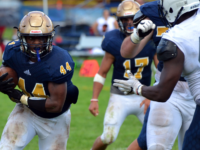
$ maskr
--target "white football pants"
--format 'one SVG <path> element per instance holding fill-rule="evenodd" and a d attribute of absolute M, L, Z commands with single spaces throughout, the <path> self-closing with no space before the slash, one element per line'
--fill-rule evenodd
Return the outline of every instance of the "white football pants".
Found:
<path fill-rule="evenodd" d="M 148 150 L 171 150 L 174 144 L 174 142 L 178 134 L 178 136 L 179 150 L 182 150 L 182 146 L 184 137 L 186 131 L 189 127 L 193 117 L 196 106 L 196 105 L 192 96 L 189 89 L 187 82 L 181 81 L 179 81 L 167 102 L 164 103 L 152 101 L 150 105 L 150 111 L 147 126 L 147 142 Z M 160 72 L 158 71 L 157 71 L 155 76 L 157 83 L 154 84 L 159 84 L 160 75 Z"/>
<path fill-rule="evenodd" d="M 144 97 L 133 94 L 131 95 L 120 95 L 111 93 L 110 96 L 109 103 L 105 114 L 104 121 L 104 126 L 103 133 L 101 136 L 102 143 L 109 144 L 115 141 L 117 137 L 121 126 L 127 116 L 132 114 L 133 115 L 137 116 L 141 123 L 143 123 L 144 119 L 144 104 L 140 109 L 140 103 L 145 99 Z"/>
<path fill-rule="evenodd" d="M 25 106 L 21 104 L 16 104 L 15 108 L 14 109 L 11 113 L 9 117 L 6 125 L 3 131 L 0 143 L 0 149 L 3 150 L 22 150 L 32 139 L 35 135 L 38 135 L 39 139 L 39 150 L 51 150 L 53 149 L 66 150 L 67 140 L 68 140 L 70 127 L 71 115 L 70 110 L 67 111 L 61 115 L 57 117 L 49 119 L 42 118 L 34 114 L 30 109 Z"/>

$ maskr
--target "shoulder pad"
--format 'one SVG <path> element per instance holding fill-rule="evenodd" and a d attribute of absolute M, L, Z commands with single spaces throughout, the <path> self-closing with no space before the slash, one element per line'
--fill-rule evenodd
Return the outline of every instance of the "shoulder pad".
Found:
<path fill-rule="evenodd" d="M 102 43 L 101 44 L 101 48 L 105 51 L 110 52 L 109 43 L 112 41 L 110 41 L 112 36 L 113 35 L 109 33 L 111 32 L 107 32 L 103 37 Z"/>
<path fill-rule="evenodd" d="M 111 30 L 113 31 L 106 32 L 104 36 L 103 35 L 102 43 L 103 47 L 104 45 L 109 43 L 111 39 L 113 39 L 114 36 L 115 38 L 115 30 Z"/>
<path fill-rule="evenodd" d="M 140 6 L 140 9 L 143 14 L 151 19 L 153 18 L 151 17 L 155 17 L 159 19 L 160 21 L 160 16 L 157 14 L 159 14 L 158 11 L 158 6 L 157 1 L 151 1 L 153 2 L 149 2 L 144 4 Z"/>
<path fill-rule="evenodd" d="M 20 46 L 20 41 L 18 40 L 13 40 L 15 41 L 10 41 L 7 45 L 6 47 L 10 48 L 18 46 Z"/>
<path fill-rule="evenodd" d="M 61 83 L 66 82 L 70 82 L 71 79 L 74 71 L 74 62 L 73 60 L 67 51 L 57 46 L 53 46 L 53 49 L 51 53 L 45 57 L 46 61 L 46 62 L 48 65 L 48 71 L 51 78 L 50 82 Z"/>
<path fill-rule="evenodd" d="M 117 56 L 120 55 L 120 48 L 123 41 L 125 37 L 124 38 L 123 34 L 117 29 L 110 31 L 106 33 L 104 38 L 103 39 L 101 46 L 102 49 L 107 52 L 113 55 L 113 56 Z"/>
<path fill-rule="evenodd" d="M 159 61 L 166 61 L 176 57 L 177 55 L 177 48 L 176 44 L 171 41 L 162 38 L 157 48 L 157 57 Z"/>
<path fill-rule="evenodd" d="M 18 41 L 12 41 L 8 43 L 5 48 L 2 58 L 3 58 L 3 62 L 6 63 L 6 61 L 10 60 L 13 56 L 14 57 L 17 52 L 20 51 L 20 42 Z"/>
<path fill-rule="evenodd" d="M 142 20 L 146 18 L 146 17 L 141 11 L 140 9 L 139 12 L 138 10 L 134 17 L 133 22 L 134 26 L 136 26 L 137 28 L 137 26 L 140 22 Z"/>

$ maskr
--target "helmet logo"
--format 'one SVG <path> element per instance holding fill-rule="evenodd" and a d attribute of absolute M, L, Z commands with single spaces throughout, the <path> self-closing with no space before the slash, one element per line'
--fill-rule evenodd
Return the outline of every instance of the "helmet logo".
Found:
<path fill-rule="evenodd" d="M 199 7 L 199 4 L 196 4 L 190 7 L 192 8 L 189 9 L 194 9 Z"/>
<path fill-rule="evenodd" d="M 43 32 L 40 30 L 31 30 L 30 33 L 36 33 L 34 34 L 41 33 Z"/>
<path fill-rule="evenodd" d="M 125 12 L 124 14 L 125 16 L 128 15 L 133 15 L 133 12 Z"/>

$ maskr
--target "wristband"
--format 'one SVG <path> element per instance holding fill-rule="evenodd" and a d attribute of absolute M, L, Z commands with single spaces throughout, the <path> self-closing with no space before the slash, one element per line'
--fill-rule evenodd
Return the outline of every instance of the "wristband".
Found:
<path fill-rule="evenodd" d="M 28 96 L 24 95 L 22 95 L 20 99 L 20 102 L 25 105 L 28 105 Z"/>
<path fill-rule="evenodd" d="M 142 40 L 142 38 L 138 36 L 135 28 L 134 27 L 134 32 L 132 33 L 130 37 L 132 42 L 132 43 L 137 44 Z"/>
<path fill-rule="evenodd" d="M 45 106 L 46 100 L 46 98 L 38 97 L 29 97 L 25 95 L 22 95 L 20 99 L 20 102 L 25 105 L 27 105 L 30 109 L 34 109 L 39 111 L 46 112 Z"/>
<path fill-rule="evenodd" d="M 102 84 L 103 86 L 105 81 L 105 80 L 106 79 L 97 73 L 94 78 L 94 82 L 98 82 Z"/>
<path fill-rule="evenodd" d="M 94 102 L 92 101 L 97 101 L 98 103 L 98 99 L 92 99 L 89 101 Z"/>
<path fill-rule="evenodd" d="M 141 95 L 142 97 L 142 89 L 143 85 L 140 85 L 137 89 L 137 95 Z"/>
<path fill-rule="evenodd" d="M 38 97 L 32 97 L 28 98 L 28 105 L 30 109 L 38 110 L 38 111 L 42 112 L 46 112 L 45 104 L 46 102 L 46 98 Z"/>

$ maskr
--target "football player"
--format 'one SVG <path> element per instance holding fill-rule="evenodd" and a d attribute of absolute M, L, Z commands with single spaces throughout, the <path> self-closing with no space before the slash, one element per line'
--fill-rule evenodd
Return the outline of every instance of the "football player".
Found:
<path fill-rule="evenodd" d="M 155 77 L 157 82 L 153 87 L 144 86 L 129 72 L 130 81 L 116 81 L 114 85 L 122 88 L 126 88 L 126 92 L 130 91 L 130 87 L 133 88 L 133 91 L 150 99 L 157 102 L 151 102 L 150 112 L 147 127 L 147 139 L 148 149 L 152 150 L 155 149 L 171 149 L 175 140 L 177 135 L 179 134 L 179 149 L 182 149 L 182 145 L 185 132 L 188 128 L 191 122 L 194 112 L 195 106 L 193 100 L 198 101 L 199 98 L 197 93 L 198 81 L 198 76 L 195 75 L 199 68 L 198 56 L 199 40 L 200 30 L 196 30 L 197 26 L 196 22 L 199 22 L 199 11 L 197 11 L 199 7 L 199 1 L 195 0 L 188 0 L 187 2 L 172 0 L 158 0 L 159 15 L 163 16 L 162 22 L 167 23 L 167 27 L 171 27 L 163 36 L 157 48 L 157 53 L 159 61 L 158 70 Z M 152 22 L 148 20 L 142 20 L 139 24 L 133 35 L 125 40 L 122 46 L 122 55 L 126 57 L 129 52 L 133 58 L 140 50 L 137 49 L 138 44 L 139 45 L 150 37 L 149 32 L 151 32 L 154 27 Z M 149 17 L 154 23 L 155 16 L 151 15 L 147 15 L 142 12 L 139 12 L 141 17 L 146 18 L 145 15 Z M 180 79 L 181 73 L 189 83 L 184 82 L 182 76 Z M 142 18 L 137 18 L 138 22 Z M 157 2 L 152 2 L 156 5 Z M 165 103 L 158 103 L 163 102 Z"/>
<path fill-rule="evenodd" d="M 15 89 L 4 91 L 10 98 L 13 101 L 17 103 L 9 117 L 6 125 L 3 131 L 0 143 L 0 150 L 6 150 L 10 149 L 15 150 L 22 150 L 32 139 L 37 134 L 39 138 L 39 149 L 41 150 L 54 149 L 65 150 L 69 134 L 71 117 L 70 108 L 71 103 L 76 103 L 78 96 L 78 89 L 71 81 L 74 69 L 74 63 L 67 51 L 57 46 L 52 46 L 52 41 L 55 34 L 55 29 L 49 17 L 42 12 L 38 11 L 32 11 L 25 15 L 18 26 L 18 36 L 19 40 L 11 41 L 6 47 L 3 57 L 3 65 L 10 67 L 16 71 L 19 79 L 18 84 L 19 87 L 22 91 Z"/>
<path fill-rule="evenodd" d="M 120 48 L 123 40 L 133 32 L 133 18 L 135 14 L 139 9 L 140 5 L 138 3 L 131 0 L 127 0 L 120 3 L 118 7 L 116 15 L 120 30 L 114 30 L 106 33 L 104 38 L 102 42 L 102 49 L 105 50 L 105 55 L 103 59 L 99 70 L 94 79 L 93 94 L 89 108 L 90 112 L 95 116 L 97 116 L 99 112 L 98 97 L 103 87 L 106 76 L 112 65 L 114 66 L 113 72 L 112 83 L 114 79 L 128 79 L 128 75 L 125 70 L 131 70 L 134 74 L 136 78 L 140 80 L 144 85 L 150 85 L 151 79 L 151 64 L 153 59 L 156 58 L 155 48 L 154 44 L 150 41 L 143 49 L 138 55 L 131 59 L 126 59 L 120 56 Z M 106 148 L 107 146 L 115 141 L 118 135 L 121 126 L 125 119 L 129 115 L 135 115 L 143 124 L 144 117 L 144 113 L 149 105 L 149 100 L 145 99 L 143 96 L 139 96 L 135 94 L 126 94 L 125 92 L 121 92 L 117 87 L 111 86 L 110 97 L 108 106 L 105 114 L 104 121 L 104 125 L 103 134 L 97 138 L 93 145 L 92 150 L 101 150 Z"/>

